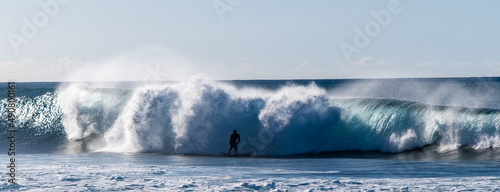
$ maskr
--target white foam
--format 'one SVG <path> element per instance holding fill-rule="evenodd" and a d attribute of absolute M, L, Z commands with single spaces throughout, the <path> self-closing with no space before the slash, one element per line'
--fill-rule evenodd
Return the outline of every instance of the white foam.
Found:
<path fill-rule="evenodd" d="M 278 90 L 266 90 L 251 88 L 238 89 L 228 84 L 196 79 L 175 83 L 140 86 L 131 92 L 125 93 L 104 92 L 100 89 L 95 89 L 79 84 L 72 85 L 59 91 L 58 98 L 64 113 L 63 123 L 69 139 L 81 139 L 97 134 L 104 138 L 105 146 L 100 147 L 102 151 L 117 152 L 154 152 L 216 155 L 228 149 L 228 139 L 234 128 L 241 134 L 240 151 L 252 153 L 256 155 L 286 155 L 315 152 L 356 150 L 367 151 L 400 152 L 438 143 L 438 150 L 444 151 L 469 146 L 480 149 L 500 146 L 500 116 L 498 112 L 464 108 L 431 106 L 418 103 L 397 100 L 379 99 L 348 98 L 340 99 L 313 84 L 306 86 L 287 85 Z"/>

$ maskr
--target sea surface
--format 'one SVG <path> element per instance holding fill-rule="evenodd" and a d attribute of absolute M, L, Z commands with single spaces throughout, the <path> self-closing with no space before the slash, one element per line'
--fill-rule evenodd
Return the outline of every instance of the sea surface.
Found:
<path fill-rule="evenodd" d="M 216 81 L 193 79 L 177 82 L 65 82 L 16 82 L 15 130 L 15 155 L 7 155 L 13 143 L 10 139 L 8 112 L 9 108 L 8 95 L 9 88 L 6 82 L 0 88 L 1 133 L 0 148 L 5 154 L 0 156 L 1 191 L 121 191 L 125 190 L 142 191 L 500 191 L 500 78 L 428 78 L 424 79 L 353 79 L 331 80 L 258 80 Z M 229 138 L 234 129 L 242 136 L 237 152 L 251 155 L 243 157 L 227 157 L 220 154 L 229 150 Z M 9 175 L 12 171 L 11 159 L 15 159 L 15 176 Z"/>

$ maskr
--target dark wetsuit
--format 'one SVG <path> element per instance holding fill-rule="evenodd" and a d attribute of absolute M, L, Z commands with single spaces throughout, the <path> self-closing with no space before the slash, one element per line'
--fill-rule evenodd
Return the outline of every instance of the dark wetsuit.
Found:
<path fill-rule="evenodd" d="M 238 143 L 240 139 L 240 135 L 236 133 L 234 133 L 231 135 L 230 142 L 230 146 L 236 148 Z M 238 139 L 238 142 L 235 141 Z"/>

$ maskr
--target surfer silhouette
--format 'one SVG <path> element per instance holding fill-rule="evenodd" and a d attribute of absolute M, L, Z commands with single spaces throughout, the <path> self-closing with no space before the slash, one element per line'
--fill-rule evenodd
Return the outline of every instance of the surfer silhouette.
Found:
<path fill-rule="evenodd" d="M 231 150 L 231 149 L 235 148 L 234 153 L 237 153 L 237 146 L 240 141 L 240 135 L 236 132 L 238 131 L 234 130 L 233 133 L 230 138 L 230 148 L 228 152 L 229 155 Z"/>

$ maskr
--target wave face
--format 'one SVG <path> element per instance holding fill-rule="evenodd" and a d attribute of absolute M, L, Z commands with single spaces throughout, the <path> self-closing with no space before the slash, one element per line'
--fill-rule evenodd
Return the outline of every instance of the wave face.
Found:
<path fill-rule="evenodd" d="M 18 131 L 16 134 L 16 145 L 24 146 L 22 150 L 25 151 L 29 151 L 32 146 L 40 147 L 41 148 L 32 149 L 33 152 L 42 151 L 44 147 L 56 147 L 53 145 L 59 145 L 62 141 L 66 140 L 66 132 L 61 122 L 63 117 L 63 112 L 57 101 L 57 95 L 50 91 L 49 93 L 31 98 L 27 96 L 22 96 L 16 99 L 17 101 L 17 107 L 15 112 L 16 118 L 14 122 Z M 5 99 L 0 100 L 0 110 L 2 113 L 2 117 L 7 117 L 7 107 L 8 103 L 6 98 Z M 2 135 L 8 136 L 7 130 L 8 124 L 7 118 L 2 118 L 0 121 L 0 126 L 2 131 Z M 3 142 L 7 142 L 7 139 L 2 139 L 2 145 L 7 146 L 9 145 Z"/>
<path fill-rule="evenodd" d="M 145 152 L 154 152 L 184 154 L 215 155 L 228 150 L 230 136 L 235 128 L 242 137 L 238 151 L 267 156 L 277 156 L 338 151 L 376 151 L 396 153 L 433 145 L 435 150 L 440 152 L 466 148 L 477 149 L 500 148 L 500 110 L 432 105 L 416 102 L 393 99 L 340 97 L 333 92 L 314 84 L 304 85 L 284 85 L 277 89 L 269 89 L 237 87 L 229 83 L 198 80 L 182 82 L 139 86 L 132 89 L 108 88 L 99 88 L 83 83 L 76 83 L 64 86 L 55 91 L 33 97 L 19 97 L 18 124 L 22 133 L 31 146 L 52 142 L 68 151 Z M 5 98 L 1 104 L 3 113 L 7 104 Z M 6 120 L 1 120 L 0 126 L 6 126 Z"/>

